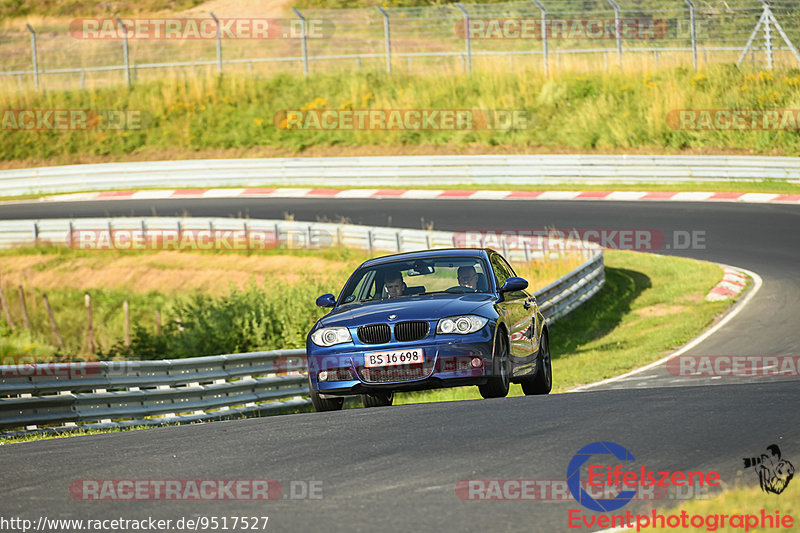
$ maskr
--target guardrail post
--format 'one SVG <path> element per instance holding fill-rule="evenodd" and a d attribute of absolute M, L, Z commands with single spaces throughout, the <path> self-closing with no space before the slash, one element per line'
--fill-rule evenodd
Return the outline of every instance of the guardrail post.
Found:
<path fill-rule="evenodd" d="M 622 53 L 623 55 L 622 46 L 621 23 L 620 8 L 618 4 L 613 0 L 608 0 L 609 3 L 613 8 L 615 12 L 615 28 L 617 49 L 619 65 L 620 70 L 622 70 Z"/>
<path fill-rule="evenodd" d="M 546 9 L 539 0 L 533 0 L 541 12 L 541 29 L 543 49 L 543 59 L 545 71 L 545 75 L 549 75 L 548 43 L 547 34 L 547 14 Z"/>
<path fill-rule="evenodd" d="M 121 27 L 123 31 L 123 46 L 127 85 L 131 87 L 131 75 L 130 68 L 129 51 L 127 30 L 126 26 L 118 16 L 117 20 Z"/>
<path fill-rule="evenodd" d="M 460 2 L 453 4 L 458 7 L 464 14 L 464 28 L 465 34 L 466 56 L 466 68 L 467 74 L 471 74 L 471 40 L 469 32 L 469 25 L 470 17 L 468 12 Z"/>
<path fill-rule="evenodd" d="M 386 61 L 386 65 L 387 73 L 392 74 L 391 57 L 391 50 L 390 27 L 390 23 L 389 16 L 382 6 L 376 6 L 379 11 L 380 11 L 384 18 L 385 49 Z"/>
<path fill-rule="evenodd" d="M 306 19 L 296 7 L 292 9 L 299 18 L 301 22 L 301 32 L 302 52 L 303 66 L 304 76 L 308 77 L 308 65 L 307 42 L 307 38 Z"/>
<path fill-rule="evenodd" d="M 400 231 L 397 231 L 396 234 L 397 252 L 401 252 L 402 250 L 402 241 Z"/>
<path fill-rule="evenodd" d="M 215 22 L 216 26 L 216 51 L 218 71 L 219 74 L 222 74 L 222 62 L 221 45 L 221 41 L 220 22 L 216 15 L 212 12 L 209 13 Z"/>
<path fill-rule="evenodd" d="M 33 227 L 33 243 L 34 247 L 39 245 L 38 244 L 38 240 L 39 232 L 38 223 L 34 220 Z"/>
<path fill-rule="evenodd" d="M 693 68 L 696 73 L 698 69 L 697 58 L 697 47 L 696 24 L 695 6 L 692 0 L 684 0 L 689 7 L 690 17 L 690 23 L 691 41 L 693 61 Z"/>
<path fill-rule="evenodd" d="M 31 35 L 32 59 L 33 72 L 34 80 L 34 86 L 36 92 L 39 88 L 38 65 L 37 50 L 36 33 L 30 24 L 26 23 L 26 26 Z"/>

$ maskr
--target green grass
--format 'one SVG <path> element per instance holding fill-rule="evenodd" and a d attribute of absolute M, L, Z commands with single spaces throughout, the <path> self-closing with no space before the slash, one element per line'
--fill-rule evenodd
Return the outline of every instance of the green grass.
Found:
<path fill-rule="evenodd" d="M 307 77 L 284 73 L 263 79 L 236 75 L 191 77 L 176 73 L 158 82 L 142 82 L 133 87 L 19 93 L 10 87 L 0 87 L 0 109 L 104 109 L 145 110 L 152 117 L 142 129 L 129 131 L 107 130 L 42 131 L 0 130 L 0 160 L 79 162 L 88 157 L 138 155 L 152 151 L 166 158 L 172 150 L 246 149 L 256 147 L 273 147 L 298 155 L 311 148 L 369 146 L 403 149 L 423 145 L 471 148 L 509 146 L 596 151 L 730 149 L 750 153 L 794 156 L 800 154 L 800 136 L 797 131 L 683 131 L 671 129 L 666 115 L 674 109 L 800 109 L 800 71 L 791 70 L 754 74 L 730 65 L 717 65 L 698 75 L 683 67 L 645 74 L 560 72 L 549 77 L 533 69 L 510 74 L 502 69 L 481 71 L 469 76 L 457 74 L 413 75 L 366 72 L 318 73 Z M 502 109 L 525 110 L 531 118 L 528 129 L 456 131 L 297 130 L 280 128 L 273 120 L 281 110 L 320 109 Z"/>
<path fill-rule="evenodd" d="M 89 430 L 77 429 L 73 431 L 53 433 L 33 433 L 20 436 L 8 437 L 0 436 L 0 446 L 15 443 L 32 442 L 44 440 L 93 435 L 108 433 L 116 433 L 124 431 L 134 431 L 153 428 L 150 426 L 135 426 L 133 427 L 125 428 L 93 429 Z"/>
<path fill-rule="evenodd" d="M 605 254 L 606 284 L 592 299 L 552 326 L 550 333 L 554 392 L 563 392 L 570 388 L 618 375 L 658 359 L 700 334 L 731 302 L 705 302 L 702 297 L 722 278 L 722 271 L 717 265 L 688 259 L 625 251 L 606 250 Z M 472 399 L 480 398 L 477 386 L 395 394 L 395 404 L 404 404 Z M 510 396 L 522 396 L 521 385 L 511 385 Z"/>

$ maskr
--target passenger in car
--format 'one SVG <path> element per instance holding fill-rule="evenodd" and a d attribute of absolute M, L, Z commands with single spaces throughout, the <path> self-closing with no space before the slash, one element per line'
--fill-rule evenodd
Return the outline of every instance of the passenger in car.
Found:
<path fill-rule="evenodd" d="M 407 286 L 403 280 L 402 273 L 399 271 L 390 271 L 385 276 L 384 284 L 390 298 L 396 298 L 404 295 Z"/>

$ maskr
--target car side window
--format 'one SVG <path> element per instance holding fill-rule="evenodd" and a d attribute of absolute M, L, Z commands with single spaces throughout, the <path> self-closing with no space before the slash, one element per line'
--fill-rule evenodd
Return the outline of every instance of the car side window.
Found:
<path fill-rule="evenodd" d="M 369 271 L 359 281 L 353 291 L 353 293 L 358 301 L 374 298 L 376 286 L 375 283 L 375 271 Z"/>
<path fill-rule="evenodd" d="M 508 278 L 514 276 L 513 271 L 498 254 L 493 254 L 491 257 L 491 264 L 497 283 L 498 288 L 502 286 Z"/>

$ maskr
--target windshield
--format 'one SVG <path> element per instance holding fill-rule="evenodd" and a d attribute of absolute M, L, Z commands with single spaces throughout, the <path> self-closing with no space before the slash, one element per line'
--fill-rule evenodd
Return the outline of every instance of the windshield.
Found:
<path fill-rule="evenodd" d="M 406 297 L 424 294 L 445 292 L 454 293 L 482 293 L 489 292 L 489 285 L 484 262 L 481 258 L 448 257 L 399 261 L 361 268 L 354 275 L 345 287 L 339 299 L 339 303 L 345 303 Z"/>

